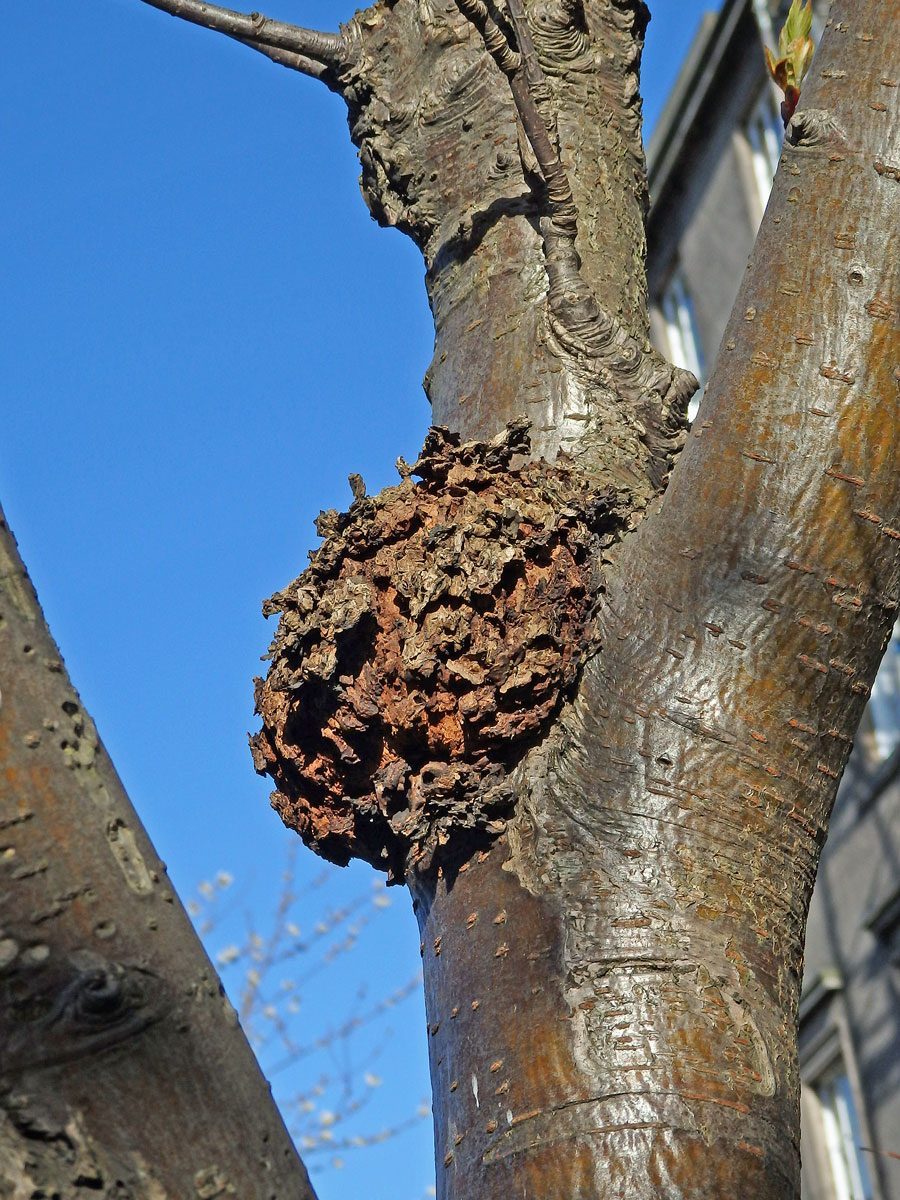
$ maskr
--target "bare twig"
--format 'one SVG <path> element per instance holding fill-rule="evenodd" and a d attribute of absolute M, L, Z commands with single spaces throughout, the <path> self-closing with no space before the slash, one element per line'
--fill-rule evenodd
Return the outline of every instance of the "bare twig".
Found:
<path fill-rule="evenodd" d="M 541 90 L 549 96 L 542 70 L 539 63 L 527 20 L 522 0 L 507 0 L 508 11 L 511 19 L 522 58 L 526 77 L 531 88 Z"/>
<path fill-rule="evenodd" d="M 322 79 L 331 71 L 330 67 L 298 53 L 259 43 L 255 43 L 242 38 L 234 38 L 243 44 L 261 53 L 277 64 L 317 79 Z M 146 3 L 153 0 L 145 0 Z"/>
<path fill-rule="evenodd" d="M 301 1134 L 300 1142 L 305 1157 L 310 1158 L 325 1153 L 331 1153 L 367 1147 L 382 1143 L 399 1135 L 431 1116 L 431 1104 L 426 1100 L 422 1100 L 414 1113 L 391 1126 L 382 1127 L 377 1133 L 365 1135 L 346 1136 L 339 1138 L 330 1137 L 326 1140 L 313 1137 L 301 1137 L 305 1125 L 292 1123 L 291 1130 L 293 1135 Z"/>
<path fill-rule="evenodd" d="M 483 0 L 456 0 L 459 9 L 481 33 L 487 48 L 507 78 L 520 121 L 533 151 L 543 178 L 547 212 L 540 222 L 549 285 L 548 300 L 551 312 L 563 329 L 578 338 L 583 349 L 593 350 L 591 341 L 606 349 L 610 334 L 618 334 L 617 327 L 611 330 L 601 316 L 592 292 L 581 277 L 581 261 L 576 249 L 578 214 L 566 171 L 555 144 L 555 119 L 551 112 L 551 98 L 537 56 L 521 0 L 510 0 L 509 11 L 518 44 L 518 52 L 513 51 L 491 17 Z M 502 38 L 505 49 L 497 47 L 497 35 Z"/>
<path fill-rule="evenodd" d="M 367 987 L 362 985 L 342 1022 L 327 1025 L 319 1036 L 302 1042 L 299 1031 L 309 1038 L 309 1026 L 299 1015 L 301 986 L 340 956 L 350 951 L 367 925 L 391 903 L 380 886 L 338 907 L 326 909 L 304 937 L 293 918 L 303 913 L 308 921 L 314 904 L 312 895 L 330 881 L 328 871 L 301 887 L 295 872 L 296 844 L 291 845 L 270 929 L 264 935 L 251 918 L 243 943 L 227 945 L 215 956 L 226 977 L 231 969 L 242 971 L 239 1002 L 242 1023 L 255 1048 L 271 1063 L 267 1074 L 282 1073 L 299 1061 L 326 1055 L 335 1066 L 319 1076 L 317 1082 L 286 1102 L 297 1114 L 293 1127 L 306 1152 L 326 1153 L 381 1142 L 407 1129 L 413 1119 L 368 1135 L 350 1134 L 382 1081 L 372 1068 L 386 1050 L 391 1032 L 384 1019 L 421 989 L 421 970 L 404 985 L 377 1000 L 367 1001 Z M 188 907 L 193 917 L 201 919 L 205 935 L 222 926 L 222 899 L 234 882 L 229 872 L 221 871 L 211 880 L 202 881 Z M 316 959 L 308 969 L 285 979 L 284 969 L 292 960 Z M 356 1039 L 368 1028 L 370 1032 L 363 1049 Z M 348 1131 L 345 1137 L 336 1139 L 333 1131 L 339 1125 Z M 233 916 L 234 900 L 225 909 Z"/>
<path fill-rule="evenodd" d="M 892 1151 L 884 1150 L 877 1148 L 873 1148 L 862 1146 L 858 1149 L 871 1154 L 880 1154 L 889 1157 L 893 1159 L 900 1160 L 900 1154 Z"/>
<path fill-rule="evenodd" d="M 487 49 L 503 73 L 509 78 L 516 74 L 521 66 L 521 56 L 513 49 L 504 33 L 497 25 L 482 0 L 457 0 L 458 7 L 463 14 L 475 27 L 481 35 Z"/>
<path fill-rule="evenodd" d="M 347 59 L 347 46 L 341 34 L 319 32 L 268 18 L 257 12 L 245 14 L 199 0 L 143 0 L 150 6 L 195 24 L 225 34 L 261 52 L 280 64 L 319 78 L 330 70 L 337 70 Z"/>
<path fill-rule="evenodd" d="M 285 1055 L 267 1067 L 267 1075 L 271 1077 L 307 1057 L 335 1043 L 345 1042 L 354 1032 L 376 1020 L 419 991 L 422 981 L 421 972 L 417 972 L 407 983 L 388 996 L 380 1000 L 362 1014 L 356 1012 L 339 1025 L 331 1028 L 314 1040 L 304 1044 L 293 1043 L 284 1021 L 275 1025 L 285 1048 Z"/>

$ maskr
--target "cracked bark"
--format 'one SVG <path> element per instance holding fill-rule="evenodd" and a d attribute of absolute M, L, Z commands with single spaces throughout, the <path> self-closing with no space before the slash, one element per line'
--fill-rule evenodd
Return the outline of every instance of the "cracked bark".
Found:
<path fill-rule="evenodd" d="M 279 780 L 278 807 L 310 841 L 337 859 L 356 852 L 407 877 L 421 924 L 441 1199 L 756 1196 L 795 1200 L 799 1190 L 797 1075 L 794 1036 L 805 914 L 834 793 L 898 603 L 900 508 L 893 409 L 900 391 L 897 242 L 900 225 L 900 106 L 893 52 L 900 23 L 897 4 L 838 0 L 789 136 L 767 217 L 697 424 L 662 494 L 681 442 L 689 381 L 649 351 L 643 264 L 644 174 L 636 77 L 646 12 L 639 0 L 534 1 L 526 7 L 537 67 L 515 1 L 507 11 L 445 0 L 379 2 L 327 37 L 188 0 L 149 0 L 155 7 L 205 23 L 325 82 L 346 99 L 367 203 L 378 221 L 404 229 L 423 250 L 436 346 L 426 383 L 439 432 L 393 495 L 358 499 L 349 515 L 323 514 L 324 543 L 307 574 L 271 602 L 283 614 L 268 680 L 257 692 L 265 723 L 256 762 Z M 517 657 L 514 632 L 548 578 L 554 637 L 534 658 Z M 140 995 L 141 976 L 94 967 L 91 988 Z M 575 219 L 569 221 L 529 100 L 570 183 Z M 502 717 L 526 732 L 494 744 L 489 723 Z M 603 529 L 576 496 L 607 497 Z M 530 675 L 507 713 L 501 704 L 523 667 Z M 515 441 L 527 417 L 531 444 Z"/>

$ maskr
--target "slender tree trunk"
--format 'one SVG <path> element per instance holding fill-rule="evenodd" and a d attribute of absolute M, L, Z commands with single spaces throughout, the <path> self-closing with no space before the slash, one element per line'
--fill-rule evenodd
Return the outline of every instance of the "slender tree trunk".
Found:
<path fill-rule="evenodd" d="M 226 1196 L 314 1200 L 314 1194 L 236 1017 L 179 901 L 65 672 L 8 528 L 0 514 L 0 987 L 0 1194 L 17 1200 L 42 1196 L 159 1200 Z"/>

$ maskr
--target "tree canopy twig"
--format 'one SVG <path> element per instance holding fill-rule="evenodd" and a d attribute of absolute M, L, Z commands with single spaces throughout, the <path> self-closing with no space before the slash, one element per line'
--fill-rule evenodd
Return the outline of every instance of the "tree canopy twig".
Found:
<path fill-rule="evenodd" d="M 336 69 L 346 61 L 348 47 L 340 34 L 312 30 L 268 18 L 257 12 L 246 14 L 207 3 L 203 0 L 142 0 L 146 4 L 172 15 L 231 37 L 259 51 L 277 63 L 319 78 L 329 69 Z"/>

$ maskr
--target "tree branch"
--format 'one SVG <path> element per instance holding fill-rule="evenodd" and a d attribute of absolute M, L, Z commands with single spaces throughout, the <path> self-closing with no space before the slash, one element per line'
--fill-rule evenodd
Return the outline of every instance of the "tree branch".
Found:
<path fill-rule="evenodd" d="M 487 49 L 507 79 L 517 112 L 543 177 L 547 213 L 539 220 L 548 280 L 548 299 L 552 329 L 562 349 L 573 355 L 591 360 L 600 373 L 614 380 L 617 396 L 639 409 L 650 406 L 644 417 L 654 428 L 660 445 L 658 485 L 669 465 L 672 447 L 681 430 L 687 402 L 698 386 L 693 375 L 670 364 L 644 344 L 639 344 L 614 317 L 602 310 L 581 272 L 581 259 L 576 248 L 578 212 L 565 167 L 560 158 L 553 101 L 535 49 L 522 0 L 507 0 L 517 48 L 513 48 L 490 14 L 483 0 L 456 0 L 460 10 L 479 31 Z"/>
<path fill-rule="evenodd" d="M 536 89 L 549 99 L 549 94 L 528 25 L 522 0 L 508 0 L 508 8 L 522 59 L 526 78 L 532 90 Z"/>
<path fill-rule="evenodd" d="M 317 79 L 322 79 L 329 74 L 331 68 L 304 55 L 291 51 L 245 39 L 240 37 L 234 38 L 249 48 L 259 52 L 277 64 Z M 149 3 L 153 0 L 144 0 Z"/>
<path fill-rule="evenodd" d="M 142 0 L 146 4 L 172 15 L 231 37 L 266 55 L 279 64 L 320 78 L 330 70 L 336 70 L 348 60 L 348 46 L 340 34 L 321 32 L 270 19 L 257 12 L 245 14 L 197 0 Z"/>
<path fill-rule="evenodd" d="M 510 8 L 521 52 L 514 51 L 490 15 L 483 0 L 457 0 L 459 9 L 481 34 L 488 51 L 507 78 L 520 120 L 544 178 L 548 201 L 554 222 L 569 233 L 573 239 L 577 230 L 577 212 L 566 173 L 551 139 L 547 124 L 539 109 L 533 89 L 544 82 L 530 38 L 523 45 L 519 22 Z M 524 12 L 519 5 L 517 10 L 524 24 Z"/>

